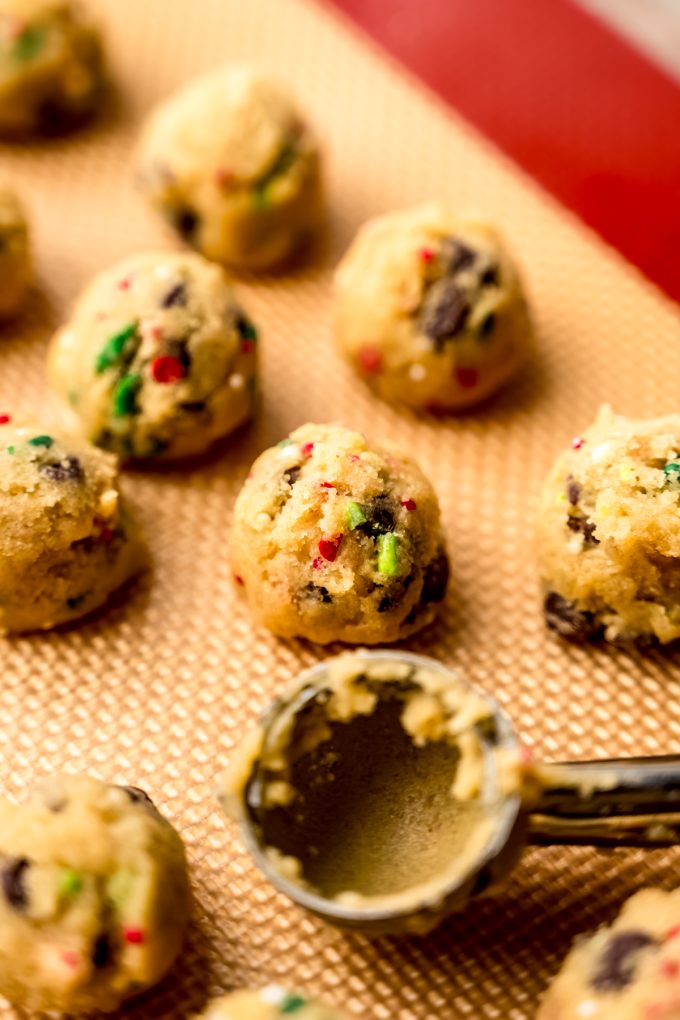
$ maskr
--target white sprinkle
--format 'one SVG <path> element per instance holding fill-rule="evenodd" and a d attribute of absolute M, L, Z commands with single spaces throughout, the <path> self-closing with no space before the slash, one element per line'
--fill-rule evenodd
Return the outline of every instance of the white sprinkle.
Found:
<path fill-rule="evenodd" d="M 588 1018 L 594 1016 L 598 1011 L 598 1005 L 594 1000 L 590 999 L 582 1002 L 577 1006 L 577 1015 L 581 1018 Z"/>
<path fill-rule="evenodd" d="M 602 462 L 608 458 L 611 455 L 613 448 L 612 442 L 606 441 L 593 448 L 591 452 L 591 458 L 593 463 L 597 464 Z"/>
<path fill-rule="evenodd" d="M 260 990 L 260 998 L 263 1003 L 274 1006 L 279 1006 L 286 996 L 286 991 L 280 985 L 270 985 Z"/>
<path fill-rule="evenodd" d="M 174 271 L 173 268 L 167 265 L 161 265 L 156 267 L 154 271 L 154 276 L 159 279 L 167 279 L 174 275 Z"/>
<path fill-rule="evenodd" d="M 426 374 L 426 370 L 422 365 L 418 364 L 412 364 L 409 369 L 409 375 L 412 380 L 417 382 L 421 381 L 425 378 Z"/>
<path fill-rule="evenodd" d="M 278 452 L 279 458 L 285 461 L 289 461 L 292 463 L 298 461 L 300 457 L 300 450 L 297 444 L 287 444 L 286 446 L 279 448 Z"/>
<path fill-rule="evenodd" d="M 238 390 L 243 388 L 245 384 L 245 379 L 240 373 L 236 373 L 229 378 L 229 384 L 232 389 Z"/>

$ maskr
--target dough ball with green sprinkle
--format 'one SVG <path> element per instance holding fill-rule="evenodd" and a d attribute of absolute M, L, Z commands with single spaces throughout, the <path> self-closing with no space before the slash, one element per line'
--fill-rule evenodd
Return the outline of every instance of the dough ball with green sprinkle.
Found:
<path fill-rule="evenodd" d="M 380 216 L 363 226 L 338 267 L 336 278 L 335 334 L 338 347 L 370 387 L 384 400 L 437 414 L 464 409 L 488 397 L 513 376 L 532 350 L 533 336 L 524 293 L 516 267 L 495 229 L 486 223 L 460 220 L 437 202 Z"/>
<path fill-rule="evenodd" d="M 323 644 L 333 641 L 374 644 L 396 641 L 432 622 L 437 604 L 444 598 L 448 575 L 448 561 L 444 546 L 437 498 L 430 483 L 410 457 L 386 442 L 375 443 L 341 426 L 306 424 L 259 456 L 236 502 L 231 542 L 233 572 L 255 615 L 276 634 L 287 637 L 300 636 Z"/>
<path fill-rule="evenodd" d="M 316 138 L 282 85 L 258 70 L 247 66 L 230 66 L 193 80 L 154 111 L 143 133 L 138 159 L 140 185 L 150 200 L 186 241 L 212 260 L 257 270 L 280 264 L 299 249 L 318 228 L 322 213 L 320 155 Z"/>
<path fill-rule="evenodd" d="M 127 258 L 96 277 L 82 295 L 68 323 L 55 335 L 48 362 L 52 384 L 72 408 L 80 430 L 90 441 L 129 460 L 175 459 L 202 453 L 252 415 L 256 394 L 257 330 L 237 302 L 223 270 L 194 253 L 141 253 Z"/>
<path fill-rule="evenodd" d="M 544 485 L 538 520 L 538 547 L 540 570 L 545 592 L 544 607 L 547 624 L 562 636 L 579 642 L 593 639 L 671 642 L 680 638 L 680 414 L 648 420 L 632 420 L 616 415 L 605 405 L 591 427 L 574 437 L 568 449 L 558 457 Z"/>
<path fill-rule="evenodd" d="M 111 594 L 146 564 L 145 550 L 118 488 L 118 468 L 114 457 L 62 432 L 31 425 L 14 425 L 9 414 L 0 414 L 0 632 L 19 632 L 50 628 L 82 617 L 105 603 Z"/>
<path fill-rule="evenodd" d="M 73 128 L 91 116 L 99 103 L 103 87 L 103 61 L 100 34 L 83 7 L 68 0 L 0 0 L 0 134 L 7 136 L 33 134 L 56 135 Z"/>
<path fill-rule="evenodd" d="M 20 203 L 13 191 L 0 185 L 0 319 L 10 318 L 17 313 L 22 305 L 31 282 L 32 274 L 28 228 L 25 216 Z"/>
<path fill-rule="evenodd" d="M 290 1016 L 294 1020 L 347 1020 L 346 1015 L 315 1000 L 296 992 L 288 991 L 277 985 L 271 985 L 259 990 L 239 990 L 210 1002 L 201 1016 L 201 1020 L 281 1020 Z"/>
<path fill-rule="evenodd" d="M 134 786 L 114 786 L 83 775 L 65 775 L 47 780 L 35 787 L 26 803 L 18 805 L 0 798 L 0 993 L 22 1010 L 75 1013 L 117 1009 L 124 1000 L 156 984 L 169 969 L 180 949 L 189 913 L 189 888 L 184 848 L 181 839 L 143 791 Z"/>

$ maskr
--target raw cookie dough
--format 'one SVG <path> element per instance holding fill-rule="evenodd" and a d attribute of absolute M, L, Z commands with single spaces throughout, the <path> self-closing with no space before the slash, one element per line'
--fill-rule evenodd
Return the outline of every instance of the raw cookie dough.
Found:
<path fill-rule="evenodd" d="M 255 68 L 234 66 L 217 70 L 190 83 L 160 106 L 152 115 L 146 127 L 139 151 L 140 184 L 152 202 L 169 220 L 185 240 L 211 259 L 255 270 L 279 264 L 300 247 L 319 226 L 322 205 L 319 149 L 314 135 L 299 114 L 285 89 Z"/>
<path fill-rule="evenodd" d="M 0 631 L 18 632 L 49 628 L 78 618 L 102 605 L 108 597 L 145 564 L 144 548 L 122 502 L 118 486 L 118 472 L 115 458 L 58 431 L 27 425 L 13 426 L 7 415 L 0 415 Z"/>
<path fill-rule="evenodd" d="M 51 779 L 35 788 L 28 802 L 19 806 L 0 799 L 0 992 L 15 1005 L 30 1010 L 76 1012 L 116 1009 L 124 999 L 143 991 L 160 980 L 179 952 L 189 912 L 189 889 L 184 848 L 179 835 L 159 813 L 144 792 L 134 787 L 112 786 L 84 775 L 70 775 Z"/>
<path fill-rule="evenodd" d="M 532 331 L 526 302 L 517 270 L 493 226 L 460 220 L 442 205 L 432 203 L 378 217 L 363 226 L 338 267 L 335 283 L 335 332 L 337 345 L 369 385 L 385 400 L 439 413 L 463 409 L 489 396 L 514 374 L 532 347 Z"/>
<path fill-rule="evenodd" d="M 345 1020 L 345 1014 L 295 992 L 288 991 L 278 986 L 272 985 L 259 990 L 239 990 L 221 998 L 211 1001 L 202 1015 L 203 1020 L 276 1020 L 281 1017 L 294 1016 L 295 1020 Z"/>
<path fill-rule="evenodd" d="M 546 481 L 540 504 L 537 536 L 540 571 L 546 592 L 545 609 L 547 624 L 561 635 L 581 642 L 589 638 L 655 640 L 665 643 L 680 637 L 680 414 L 644 421 L 628 420 L 603 407 L 593 425 L 573 441 L 570 448 L 559 456 Z"/>
<path fill-rule="evenodd" d="M 321 643 L 339 641 L 370 644 L 392 642 L 413 633 L 433 621 L 437 603 L 444 598 L 448 574 L 448 561 L 443 543 L 438 502 L 431 484 L 412 460 L 392 444 L 369 442 L 364 436 L 337 425 L 306 424 L 258 458 L 236 502 L 231 542 L 233 570 L 254 614 L 278 636 L 299 636 Z"/>
<path fill-rule="evenodd" d="M 93 113 L 99 101 L 103 84 L 102 51 L 99 33 L 81 7 L 66 0 L 0 0 L 0 135 L 58 134 L 79 124 Z"/>
<path fill-rule="evenodd" d="M 22 304 L 31 281 L 31 263 L 27 222 L 22 208 L 15 194 L 8 188 L 0 185 L 0 319 L 10 318 L 17 312 Z"/>
<path fill-rule="evenodd" d="M 612 925 L 601 929 L 591 937 L 577 942 L 546 995 L 538 1014 L 538 1020 L 680 1020 L 680 889 L 670 893 L 650 887 L 639 892 L 628 901 Z"/>
<path fill-rule="evenodd" d="M 237 303 L 223 269 L 193 253 L 164 253 L 132 255 L 95 277 L 78 302 L 70 321 L 58 332 L 52 343 L 49 366 L 52 383 L 72 408 L 82 432 L 90 441 L 127 459 L 169 459 L 198 454 L 246 420 L 253 411 L 256 387 L 256 329 Z"/>

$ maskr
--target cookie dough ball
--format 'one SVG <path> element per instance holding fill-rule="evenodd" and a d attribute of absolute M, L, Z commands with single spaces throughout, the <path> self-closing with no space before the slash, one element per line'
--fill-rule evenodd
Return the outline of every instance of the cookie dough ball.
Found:
<path fill-rule="evenodd" d="M 680 414 L 646 421 L 633 421 L 616 415 L 605 406 L 593 426 L 572 441 L 571 447 L 558 458 L 543 489 L 538 522 L 538 549 L 540 570 L 546 593 L 545 610 L 548 625 L 563 636 L 577 640 L 600 637 L 613 641 L 620 639 L 656 640 L 665 643 L 680 637 Z"/>
<path fill-rule="evenodd" d="M 78 301 L 70 322 L 53 339 L 48 368 L 53 386 L 71 406 L 82 433 L 92 442 L 129 460 L 170 459 L 199 454 L 251 416 L 255 400 L 257 331 L 237 303 L 223 269 L 193 253 L 151 253 L 131 256 L 95 278 Z"/>
<path fill-rule="evenodd" d="M 27 222 L 22 208 L 15 194 L 5 187 L 0 186 L 0 319 L 10 318 L 18 311 L 23 302 L 30 284 L 32 275 Z"/>
<path fill-rule="evenodd" d="M 50 780 L 35 788 L 27 803 L 18 805 L 0 799 L 0 992 L 16 1005 L 29 1010 L 76 1012 L 116 1009 L 123 1000 L 159 982 L 178 954 L 189 912 L 189 889 L 184 849 L 181 839 L 141 789 L 113 786 L 86 776 L 70 776 Z"/>
<path fill-rule="evenodd" d="M 321 217 L 320 155 L 315 136 L 301 118 L 288 93 L 275 81 L 253 68 L 236 66 L 219 70 L 190 83 L 159 107 L 149 120 L 142 139 L 139 156 L 140 183 L 144 191 L 186 241 L 213 260 L 256 270 L 280 264 L 300 247 L 317 228 Z"/>
<path fill-rule="evenodd" d="M 68 0 L 0 0 L 0 134 L 8 136 L 36 133 L 59 134 L 76 126 L 92 115 L 99 101 L 103 84 L 102 51 L 99 33 L 83 9 Z"/>
<path fill-rule="evenodd" d="M 296 992 L 290 992 L 278 986 L 269 986 L 260 990 L 240 990 L 210 1002 L 202 1016 L 203 1020 L 278 1020 L 278 1018 L 294 1015 L 295 1020 L 346 1020 L 345 1014 L 325 1006 L 317 1001 L 308 999 Z"/>
<path fill-rule="evenodd" d="M 321 643 L 336 641 L 371 644 L 393 642 L 411 634 L 433 621 L 437 603 L 444 598 L 448 575 L 448 561 L 443 543 L 438 502 L 431 484 L 412 460 L 392 444 L 370 442 L 362 435 L 336 425 L 306 424 L 258 458 L 236 502 L 231 546 L 233 570 L 254 614 L 276 634 L 286 637 L 300 636 Z"/>
<path fill-rule="evenodd" d="M 378 217 L 362 227 L 336 272 L 335 332 L 337 345 L 367 383 L 385 400 L 437 413 L 459 410 L 483 400 L 505 383 L 524 361 L 532 345 L 532 329 L 518 272 L 494 228 L 486 224 L 460 221 L 442 206 L 434 203 Z"/>
<path fill-rule="evenodd" d="M 601 929 L 593 936 L 576 944 L 548 992 L 539 1011 L 538 1020 L 674 1020 L 680 1017 L 680 889 L 671 893 L 649 888 L 631 897 L 612 926 Z"/>
<path fill-rule="evenodd" d="M 115 458 L 81 441 L 56 431 L 28 425 L 14 427 L 6 415 L 0 415 L 0 632 L 16 632 L 45 629 L 77 619 L 102 605 L 110 595 L 145 565 L 144 548 L 127 513 L 118 488 L 118 472 Z"/>

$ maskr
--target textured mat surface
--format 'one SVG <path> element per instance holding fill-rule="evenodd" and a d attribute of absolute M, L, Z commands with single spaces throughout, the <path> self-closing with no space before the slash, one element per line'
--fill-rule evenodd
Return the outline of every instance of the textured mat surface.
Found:
<path fill-rule="evenodd" d="M 575 935 L 612 916 L 621 900 L 645 882 L 677 882 L 678 854 L 547 850 L 527 854 L 506 894 L 450 922 L 427 939 L 368 941 L 331 930 L 291 906 L 259 877 L 212 798 L 213 780 L 246 726 L 281 685 L 324 652 L 301 643 L 284 643 L 253 627 L 232 591 L 227 555 L 233 499 L 255 453 L 305 420 L 337 419 L 376 435 L 391 435 L 410 447 L 437 484 L 453 562 L 453 583 L 441 621 L 408 646 L 460 665 L 508 708 L 527 742 L 548 758 L 680 751 L 679 673 L 672 654 L 577 649 L 560 644 L 544 632 L 532 553 L 532 518 L 542 478 L 555 454 L 607 399 L 624 414 L 649 415 L 677 409 L 680 380 L 680 325 L 677 309 L 454 117 L 322 8 L 302 0 L 110 0 L 97 4 L 106 27 L 119 102 L 101 124 L 65 143 L 0 149 L 0 167 L 24 193 L 34 224 L 40 286 L 22 323 L 2 332 L 0 409 L 53 419 L 57 409 L 47 401 L 43 365 L 47 339 L 90 274 L 131 250 L 174 243 L 134 192 L 131 155 L 139 121 L 152 104 L 182 80 L 227 58 L 260 59 L 288 79 L 326 139 L 332 219 L 329 246 L 308 269 L 287 277 L 240 281 L 241 296 L 262 330 L 264 405 L 257 421 L 214 459 L 186 473 L 129 474 L 126 486 L 149 530 L 154 572 L 115 608 L 67 632 L 0 642 L 0 764 L 7 793 L 18 797 L 34 777 L 55 770 L 88 770 L 105 779 L 142 785 L 176 824 L 187 842 L 197 903 L 195 923 L 183 958 L 163 985 L 127 1012 L 137 1017 L 184 1017 L 201 1007 L 206 994 L 245 984 L 279 980 L 319 993 L 361 1017 L 404 1020 L 532 1017 L 541 991 Z M 541 358 L 500 399 L 474 414 L 448 422 L 421 421 L 372 400 L 333 352 L 329 327 L 331 267 L 366 216 L 435 195 L 499 221 L 525 267 L 540 338 Z"/>

